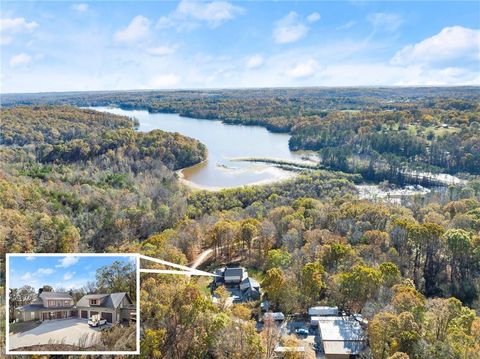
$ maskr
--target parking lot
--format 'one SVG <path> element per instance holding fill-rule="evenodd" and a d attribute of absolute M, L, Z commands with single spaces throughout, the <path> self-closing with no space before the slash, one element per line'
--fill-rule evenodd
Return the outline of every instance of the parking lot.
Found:
<path fill-rule="evenodd" d="M 74 318 L 70 319 L 46 321 L 34 328 L 26 331 L 14 334 L 9 336 L 9 349 L 11 350 L 36 345 L 43 345 L 51 343 L 59 343 L 79 346 L 87 348 L 95 344 L 99 338 L 100 332 L 105 326 L 101 328 L 90 328 L 87 323 L 86 319 Z"/>

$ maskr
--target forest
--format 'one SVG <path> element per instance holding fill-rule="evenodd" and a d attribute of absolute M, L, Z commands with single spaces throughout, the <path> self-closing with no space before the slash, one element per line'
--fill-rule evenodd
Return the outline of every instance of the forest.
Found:
<path fill-rule="evenodd" d="M 126 109 L 145 109 L 151 112 L 178 113 L 182 116 L 221 120 L 226 123 L 263 126 L 271 131 L 288 132 L 292 135 L 290 143 L 290 150 L 319 150 L 324 165 L 337 170 L 361 174 L 367 180 L 388 180 L 402 185 L 406 180 L 399 172 L 407 170 L 427 170 L 434 173 L 465 174 L 480 175 L 479 135 L 480 92 L 477 87 L 458 87 L 376 88 L 332 88 L 264 89 L 241 90 L 112 92 L 23 95 L 6 95 L 3 101 L 5 106 L 24 104 L 73 104 L 79 106 L 116 106 Z"/>
<path fill-rule="evenodd" d="M 375 359 L 480 358 L 480 230 L 479 125 L 478 88 L 378 89 L 291 89 L 194 92 L 151 92 L 83 93 L 6 96 L 0 124 L 0 236 L 4 252 L 133 252 L 187 265 L 205 249 L 212 248 L 214 254 L 202 270 L 212 270 L 228 263 L 241 264 L 261 283 L 264 294 L 276 309 L 288 314 L 303 313 L 311 305 L 336 305 L 347 313 L 360 313 L 369 320 L 368 333 L 369 348 L 362 356 Z M 178 179 L 173 171 L 205 160 L 206 148 L 196 140 L 156 130 L 149 133 L 135 132 L 135 120 L 70 106 L 110 105 L 170 112 L 248 124 L 260 124 L 274 130 L 292 132 L 290 147 L 317 149 L 332 169 L 304 172 L 290 180 L 267 186 L 251 186 L 211 192 L 188 189 Z M 205 279 L 141 274 L 141 358 L 272 358 L 274 344 L 295 345 L 296 337 L 283 337 L 273 328 L 257 332 L 255 324 L 260 312 L 258 302 L 225 306 L 213 304 Z M 463 174 L 467 184 L 450 186 L 447 191 L 418 196 L 401 204 L 360 199 L 355 186 L 370 171 L 382 169 L 382 160 L 387 168 L 393 164 L 438 168 L 443 172 Z"/>

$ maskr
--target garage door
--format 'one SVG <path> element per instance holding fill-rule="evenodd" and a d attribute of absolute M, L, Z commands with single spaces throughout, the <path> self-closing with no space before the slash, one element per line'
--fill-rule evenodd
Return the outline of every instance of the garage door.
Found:
<path fill-rule="evenodd" d="M 96 311 L 90 311 L 90 317 L 94 317 L 92 316 L 97 315 L 100 313 Z"/>
<path fill-rule="evenodd" d="M 112 313 L 102 312 L 101 315 L 101 317 L 107 320 L 107 322 L 112 323 Z"/>
<path fill-rule="evenodd" d="M 82 309 L 81 314 L 81 318 L 89 319 L 88 318 L 88 311 L 83 311 Z"/>

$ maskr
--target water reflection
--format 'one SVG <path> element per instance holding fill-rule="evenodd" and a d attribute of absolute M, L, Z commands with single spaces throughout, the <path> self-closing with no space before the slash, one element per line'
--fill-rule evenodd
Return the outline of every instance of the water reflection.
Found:
<path fill-rule="evenodd" d="M 125 110 L 117 108 L 101 107 L 95 107 L 96 110 L 137 118 L 139 122 L 139 131 L 150 131 L 156 129 L 172 132 L 176 132 L 197 139 L 207 146 L 208 152 L 208 159 L 203 163 L 181 170 L 183 178 L 198 187 L 215 189 L 222 188 L 227 188 L 256 183 L 264 183 L 291 177 L 294 173 L 277 168 L 268 164 L 236 161 L 231 161 L 230 159 L 242 157 L 271 158 L 292 161 L 302 161 L 303 154 L 291 152 L 288 147 L 289 134 L 270 133 L 264 128 L 256 126 L 247 126 L 223 124 L 219 121 L 181 117 L 176 114 L 164 114 L 152 113 L 142 110 Z"/>

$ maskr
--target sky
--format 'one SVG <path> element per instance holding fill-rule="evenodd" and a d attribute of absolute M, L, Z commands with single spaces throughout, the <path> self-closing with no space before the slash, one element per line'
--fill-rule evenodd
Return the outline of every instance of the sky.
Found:
<path fill-rule="evenodd" d="M 1 93 L 97 90 L 317 86 L 420 85 L 480 85 L 480 1 L 415 1 L 389 2 L 356 0 L 346 1 L 195 1 L 189 0 L 161 2 L 155 1 L 100 1 L 84 2 L 62 1 L 6 1 L 1 5 Z"/>
<path fill-rule="evenodd" d="M 80 289 L 89 282 L 95 281 L 96 270 L 102 266 L 109 265 L 118 260 L 125 263 L 135 263 L 135 256 L 26 256 L 11 256 L 9 262 L 9 284 L 10 288 L 19 288 L 25 285 L 29 285 L 33 287 L 37 290 L 45 285 L 50 285 L 56 290 L 57 288 L 72 289 Z"/>

